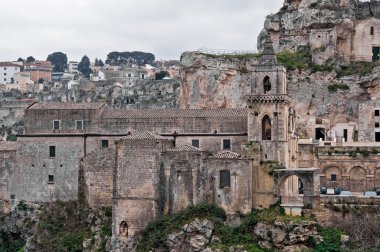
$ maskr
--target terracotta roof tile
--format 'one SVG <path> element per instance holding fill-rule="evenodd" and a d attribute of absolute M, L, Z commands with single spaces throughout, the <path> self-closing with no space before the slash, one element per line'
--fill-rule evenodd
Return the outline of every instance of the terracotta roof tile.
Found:
<path fill-rule="evenodd" d="M 218 153 L 213 156 L 213 158 L 218 159 L 238 159 L 240 156 L 240 154 L 229 151 L 222 151 Z"/>
<path fill-rule="evenodd" d="M 149 139 L 156 140 L 160 140 L 169 139 L 164 137 L 163 137 L 155 133 L 144 131 L 142 132 L 135 132 L 130 135 L 123 137 L 120 139 L 134 140 Z"/>
<path fill-rule="evenodd" d="M 237 108 L 235 109 L 106 109 L 102 114 L 102 118 L 157 118 L 181 118 L 188 117 L 186 118 L 199 117 L 211 117 L 215 118 L 232 117 L 247 117 L 247 109 L 241 108 Z"/>
<path fill-rule="evenodd" d="M 4 141 L 0 141 L 0 151 L 9 151 L 16 150 L 17 146 L 17 143 L 16 142 Z"/>
<path fill-rule="evenodd" d="M 78 110 L 83 109 L 100 109 L 103 105 L 104 107 L 105 103 L 99 102 L 91 102 L 71 103 L 73 102 L 66 103 L 62 102 L 58 103 L 59 102 L 56 102 L 52 103 L 36 103 L 29 107 L 28 109 L 34 109 L 41 110 L 41 109 L 48 110 L 59 110 L 74 109 Z"/>
<path fill-rule="evenodd" d="M 15 64 L 11 62 L 0 62 L 0 67 L 16 67 L 20 68 L 23 66 Z"/>
<path fill-rule="evenodd" d="M 168 152 L 196 152 L 198 153 L 202 151 L 200 149 L 190 145 L 183 145 L 172 149 L 169 149 Z"/>

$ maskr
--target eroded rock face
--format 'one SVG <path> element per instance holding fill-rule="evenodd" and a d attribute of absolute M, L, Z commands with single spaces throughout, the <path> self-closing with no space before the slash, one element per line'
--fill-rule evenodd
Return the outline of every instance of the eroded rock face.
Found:
<path fill-rule="evenodd" d="M 197 52 L 185 52 L 181 57 L 182 70 L 181 71 L 181 92 L 179 100 L 179 107 L 183 109 L 188 108 L 192 109 L 213 108 L 233 108 L 245 106 L 244 96 L 250 94 L 251 88 L 252 77 L 249 73 L 251 66 L 258 63 L 258 59 L 249 59 L 245 60 L 233 59 L 214 58 Z"/>

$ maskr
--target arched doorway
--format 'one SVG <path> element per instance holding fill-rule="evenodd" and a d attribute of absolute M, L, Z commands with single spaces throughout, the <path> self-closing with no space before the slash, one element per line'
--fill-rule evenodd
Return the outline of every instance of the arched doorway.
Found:
<path fill-rule="evenodd" d="M 290 175 L 292 176 L 285 177 L 281 183 L 280 186 L 281 205 L 294 206 L 303 206 L 304 204 L 303 197 L 303 193 L 304 185 L 301 179 L 296 175 Z"/>
<path fill-rule="evenodd" d="M 126 221 L 122 221 L 119 226 L 119 236 L 121 237 L 128 238 L 128 225 Z"/>
<path fill-rule="evenodd" d="M 364 168 L 360 167 L 353 167 L 350 171 L 350 191 L 355 192 L 362 192 L 366 191 L 367 188 L 366 183 L 366 172 Z"/>
<path fill-rule="evenodd" d="M 271 140 L 271 123 L 270 119 L 268 115 L 265 115 L 262 120 L 262 140 Z"/>
<path fill-rule="evenodd" d="M 264 93 L 265 94 L 266 94 L 271 90 L 271 86 L 270 77 L 268 76 L 266 76 L 263 81 Z"/>

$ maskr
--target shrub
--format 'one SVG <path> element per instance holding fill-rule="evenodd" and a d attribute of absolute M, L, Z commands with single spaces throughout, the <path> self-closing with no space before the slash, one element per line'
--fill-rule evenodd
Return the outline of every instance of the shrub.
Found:
<path fill-rule="evenodd" d="M 348 86 L 345 84 L 332 84 L 328 86 L 328 90 L 331 92 L 337 92 L 339 90 L 349 90 L 349 86 Z"/>
<path fill-rule="evenodd" d="M 300 70 L 307 69 L 310 67 L 311 63 L 311 56 L 309 52 L 305 51 L 301 51 L 297 52 L 282 52 L 277 54 L 277 59 L 280 64 L 284 65 L 287 70 L 294 70 L 298 69 Z"/>
<path fill-rule="evenodd" d="M 337 76 L 338 78 L 346 76 L 355 75 L 363 76 L 367 75 L 371 73 L 373 68 L 379 65 L 378 63 L 372 62 L 356 62 L 352 63 L 348 66 L 342 66 L 340 70 L 338 71 L 337 72 Z"/>

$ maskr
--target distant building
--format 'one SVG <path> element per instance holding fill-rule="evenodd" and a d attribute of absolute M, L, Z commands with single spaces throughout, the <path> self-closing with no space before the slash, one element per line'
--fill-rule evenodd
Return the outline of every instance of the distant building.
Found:
<path fill-rule="evenodd" d="M 13 80 L 14 74 L 15 74 L 21 71 L 21 67 L 19 65 L 9 62 L 0 62 L 0 83 L 8 84 L 12 83 L 14 79 Z"/>
<path fill-rule="evenodd" d="M 78 62 L 74 61 L 69 61 L 68 66 L 68 72 L 71 73 L 79 73 L 78 68 Z"/>
<path fill-rule="evenodd" d="M 32 62 L 25 62 L 24 65 L 24 72 L 29 72 L 31 76 L 31 80 L 35 82 L 37 84 L 38 80 L 42 79 L 46 81 L 51 81 L 52 79 L 52 75 L 53 65 L 48 61 L 36 61 Z"/>
<path fill-rule="evenodd" d="M 14 74 L 13 79 L 14 79 L 12 84 L 8 84 L 6 87 L 6 90 L 16 89 L 22 91 L 20 92 L 25 92 L 32 91 L 34 86 L 34 82 L 31 80 L 31 76 L 30 73 L 26 72 L 19 72 Z"/>

